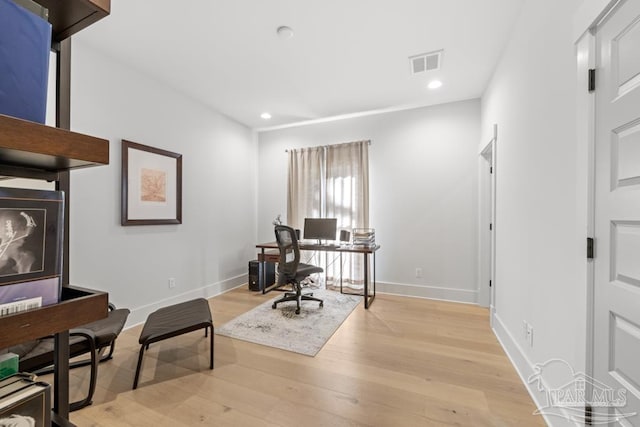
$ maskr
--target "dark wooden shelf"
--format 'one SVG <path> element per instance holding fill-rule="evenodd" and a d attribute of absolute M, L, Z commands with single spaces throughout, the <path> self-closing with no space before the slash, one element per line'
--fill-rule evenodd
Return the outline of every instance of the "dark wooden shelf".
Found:
<path fill-rule="evenodd" d="M 39 4 L 49 10 L 49 21 L 52 25 L 52 41 L 59 42 L 65 39 L 110 14 L 110 0 L 34 0 Z"/>
<path fill-rule="evenodd" d="M 62 171 L 91 166 L 104 165 L 109 164 L 109 141 L 107 140 L 40 124 L 0 114 L 0 164 L 52 171 Z"/>
<path fill-rule="evenodd" d="M 0 175 L 56 181 L 56 188 L 69 194 L 70 188 L 68 171 L 79 168 L 109 164 L 109 141 L 103 139 L 6 116 L 0 114 Z M 55 352 L 57 360 L 54 370 L 54 388 L 52 426 L 74 426 L 69 421 L 69 334 L 67 330 L 107 317 L 108 293 L 64 285 L 60 302 L 49 306 L 0 317 L 0 349 L 45 336 L 56 334 Z M 70 42 L 69 37 L 108 15 L 110 11 L 110 0 L 34 0 L 48 10 L 48 19 L 52 26 L 52 49 L 58 53 L 57 58 L 56 106 L 58 127 L 69 128 L 70 118 Z M 68 275 L 68 234 L 65 238 L 65 264 L 63 273 Z M 66 207 L 66 230 L 68 230 L 68 201 Z"/>
<path fill-rule="evenodd" d="M 0 333 L 0 349 L 64 331 L 107 317 L 108 307 L 108 293 L 77 287 L 62 287 L 62 297 L 59 303 L 39 308 L 0 317 L 0 330 L 11 333 Z"/>

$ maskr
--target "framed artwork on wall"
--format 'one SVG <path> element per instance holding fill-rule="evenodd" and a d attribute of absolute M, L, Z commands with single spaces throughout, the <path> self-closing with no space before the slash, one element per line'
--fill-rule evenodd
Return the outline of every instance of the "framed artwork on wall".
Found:
<path fill-rule="evenodd" d="M 122 140 L 121 222 L 122 226 L 141 225 L 182 224 L 182 155 L 180 154 L 125 140 Z"/>

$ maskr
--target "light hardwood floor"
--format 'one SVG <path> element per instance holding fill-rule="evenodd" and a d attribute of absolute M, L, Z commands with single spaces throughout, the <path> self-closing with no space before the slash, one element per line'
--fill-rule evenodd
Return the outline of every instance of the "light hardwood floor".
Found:
<path fill-rule="evenodd" d="M 71 421 L 80 426 L 336 426 L 418 426 L 441 425 L 474 426 L 544 426 L 543 418 L 532 414 L 536 408 L 489 327 L 487 310 L 475 306 L 379 294 L 370 309 L 365 311 L 361 302 L 315 358 L 215 335 L 215 370 L 208 370 L 208 346 L 203 332 L 195 332 L 153 345 L 146 354 L 138 390 L 131 390 L 139 346 L 137 341 L 141 326 L 124 331 L 118 339 L 114 359 L 100 365 L 97 389 L 93 405 L 71 414 Z M 210 300 L 215 325 L 219 326 L 273 296 L 251 292 L 242 287 Z M 85 388 L 88 381 L 87 367 L 71 371 L 72 388 Z"/>

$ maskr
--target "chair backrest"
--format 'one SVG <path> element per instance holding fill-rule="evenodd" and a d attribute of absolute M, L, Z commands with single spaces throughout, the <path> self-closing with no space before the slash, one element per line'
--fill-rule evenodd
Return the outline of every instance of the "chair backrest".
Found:
<path fill-rule="evenodd" d="M 276 239 L 280 253 L 280 260 L 278 266 L 278 283 L 279 285 L 287 283 L 294 279 L 300 262 L 300 252 L 296 233 L 294 229 L 285 225 L 275 225 L 275 231 Z"/>

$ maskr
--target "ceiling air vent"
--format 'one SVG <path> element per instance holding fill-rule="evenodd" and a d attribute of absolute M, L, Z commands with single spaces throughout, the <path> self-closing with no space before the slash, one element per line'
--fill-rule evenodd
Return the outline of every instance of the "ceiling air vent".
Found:
<path fill-rule="evenodd" d="M 413 74 L 417 74 L 429 71 L 439 70 L 441 66 L 441 60 L 442 50 L 438 51 L 432 52 L 413 56 L 409 57 L 411 73 Z"/>

